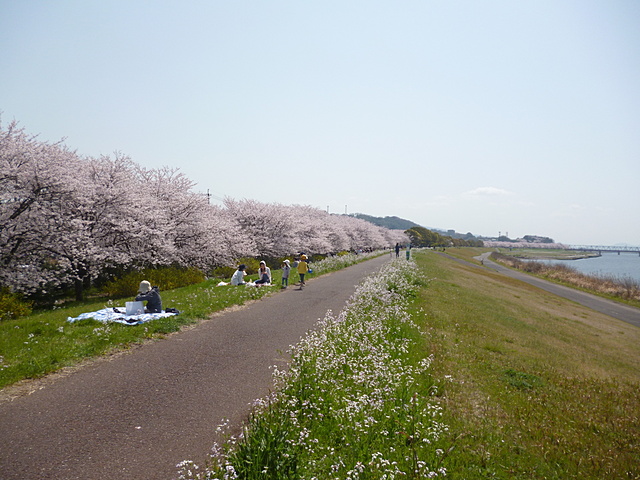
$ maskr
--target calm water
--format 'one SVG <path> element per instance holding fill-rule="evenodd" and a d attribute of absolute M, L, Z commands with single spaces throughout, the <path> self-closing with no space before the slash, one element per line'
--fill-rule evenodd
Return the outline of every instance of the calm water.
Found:
<path fill-rule="evenodd" d="M 616 253 L 604 253 L 599 257 L 575 260 L 545 260 L 546 263 L 558 263 L 565 264 L 578 270 L 579 272 L 590 275 L 625 277 L 631 277 L 640 283 L 640 255 L 637 253 L 622 253 L 619 255 Z"/>

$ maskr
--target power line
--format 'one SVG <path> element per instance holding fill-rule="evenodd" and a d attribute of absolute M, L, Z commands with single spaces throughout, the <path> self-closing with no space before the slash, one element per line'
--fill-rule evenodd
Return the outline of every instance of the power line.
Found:
<path fill-rule="evenodd" d="M 223 198 L 217 195 L 210 193 L 210 191 L 208 188 L 207 191 L 204 195 L 207 197 L 207 200 L 210 205 L 210 202 L 211 198 L 212 198 L 221 202 L 225 201 L 224 200 Z"/>

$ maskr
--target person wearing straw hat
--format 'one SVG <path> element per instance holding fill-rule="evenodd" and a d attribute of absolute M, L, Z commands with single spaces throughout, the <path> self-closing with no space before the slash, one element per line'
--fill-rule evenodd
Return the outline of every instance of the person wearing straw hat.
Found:
<path fill-rule="evenodd" d="M 156 286 L 151 286 L 150 282 L 143 280 L 140 284 L 137 297 L 136 295 L 135 301 L 147 301 L 147 304 L 145 308 L 145 313 L 162 313 L 162 303 L 158 287 Z"/>
<path fill-rule="evenodd" d="M 305 285 L 305 280 L 304 282 L 305 275 L 308 271 L 309 269 L 308 268 L 307 257 L 304 253 L 300 257 L 300 261 L 298 262 L 297 269 L 299 276 L 300 280 L 300 284 L 301 286 Z"/>

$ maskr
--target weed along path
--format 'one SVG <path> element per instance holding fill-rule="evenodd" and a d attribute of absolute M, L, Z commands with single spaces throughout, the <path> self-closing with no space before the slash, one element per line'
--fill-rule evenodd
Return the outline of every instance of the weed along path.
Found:
<path fill-rule="evenodd" d="M 239 425 L 247 416 L 252 401 L 267 395 L 272 384 L 270 366 L 286 363 L 285 351 L 310 329 L 330 310 L 337 312 L 342 309 L 360 281 L 391 259 L 385 255 L 309 281 L 303 292 L 294 286 L 283 292 L 213 317 L 194 327 L 114 357 L 109 361 L 96 361 L 71 373 L 32 383 L 34 392 L 0 402 L 0 479 L 169 480 L 177 477 L 176 463 L 189 458 L 202 465 L 215 439 L 215 429 L 223 419 L 229 419 L 232 425 Z"/>

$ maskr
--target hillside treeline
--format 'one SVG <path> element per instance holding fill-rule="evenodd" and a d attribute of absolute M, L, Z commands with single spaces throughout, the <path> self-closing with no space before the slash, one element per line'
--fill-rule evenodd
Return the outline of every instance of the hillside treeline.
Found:
<path fill-rule="evenodd" d="M 131 271 L 168 266 L 181 268 L 195 267 L 206 273 L 219 266 L 232 266 L 238 258 L 260 256 L 277 257 L 299 252 L 326 253 L 363 248 L 381 248 L 408 241 L 403 233 L 382 228 L 360 219 L 342 215 L 333 215 L 310 206 L 269 204 L 251 200 L 226 198 L 222 206 L 210 205 L 205 195 L 194 192 L 194 183 L 175 168 L 147 169 L 135 163 L 127 156 L 118 153 L 97 158 L 82 156 L 60 143 L 53 144 L 40 141 L 13 122 L 6 128 L 0 123 L 0 288 L 29 295 L 44 295 L 64 289 L 75 288 L 77 298 L 81 298 L 83 289 Z"/>
<path fill-rule="evenodd" d="M 362 219 L 379 226 L 390 229 L 397 230 L 406 230 L 413 227 L 418 227 L 419 225 L 411 221 L 400 218 L 396 216 L 377 217 L 364 214 L 360 213 L 354 213 L 356 214 L 351 214 L 351 216 Z"/>
<path fill-rule="evenodd" d="M 453 238 L 449 236 L 445 236 L 423 227 L 414 227 L 405 231 L 410 240 L 412 245 L 416 247 L 448 247 L 453 246 L 460 247 L 464 246 L 483 247 L 483 241 L 478 239 L 471 239 Z"/>

